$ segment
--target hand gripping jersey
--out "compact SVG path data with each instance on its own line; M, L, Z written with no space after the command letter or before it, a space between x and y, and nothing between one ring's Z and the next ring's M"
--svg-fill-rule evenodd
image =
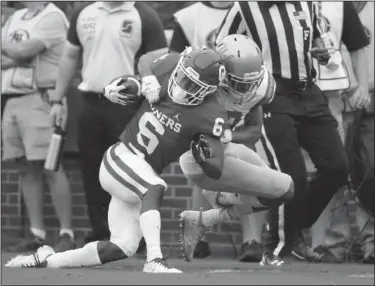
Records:
M192 106L187 106L174 103L168 95L168 80L179 59L179 54L169 54L155 61L152 65L153 72L161 84L160 101L152 105L145 100L136 114L120 136L120 140L132 151L136 154L143 157L159 175L171 162L176 161L182 154L190 149L190 143L197 134L205 134L215 137L220 138L227 125L227 113L214 94L207 96L202 105Z
M251 110L253 108L258 105L268 104L272 101L275 91L276 84L270 72L266 71L263 79L257 91L254 95L249 97L248 100L241 102L237 102L234 97L230 96L230 91L227 91L222 88L218 89L218 94L217 96L219 101L224 107L227 111L229 120L228 122L231 129L233 130L244 125L244 121L246 116Z

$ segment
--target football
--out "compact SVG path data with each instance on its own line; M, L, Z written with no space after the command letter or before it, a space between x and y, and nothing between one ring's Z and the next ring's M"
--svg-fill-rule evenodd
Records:
M116 86L124 85L126 88L120 90L119 93L122 95L135 95L139 97L141 94L141 79L136 77L137 76L123 76Z
M206 140L207 148L211 149L210 150L210 156L207 160L206 168L203 168L203 170L207 176L212 177L210 178L216 179L220 178L222 174L224 161L224 151L223 144L216 138L214 138L208 135L204 135L204 139ZM208 170L207 166L210 166Z

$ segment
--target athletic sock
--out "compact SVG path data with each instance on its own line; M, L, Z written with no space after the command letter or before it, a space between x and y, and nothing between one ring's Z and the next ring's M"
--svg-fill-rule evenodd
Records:
M42 229L35 228L31 228L30 230L33 235L43 240L45 240L46 236L46 231Z
M61 236L65 234L67 234L72 238L70 239L74 240L74 233L72 229L64 229L62 228L59 233L59 236Z
M140 215L140 225L144 238L146 242L147 250L147 263L157 258L162 258L161 248L160 243L160 233L161 221L160 212L157 210L149 210Z
M47 258L47 268L54 268L77 267L87 267L101 265L101 261L99 257L97 245L98 245L98 241L94 241L96 242L91 242L87 244L82 248L78 249L70 250L64 252L56 253L52 255Z

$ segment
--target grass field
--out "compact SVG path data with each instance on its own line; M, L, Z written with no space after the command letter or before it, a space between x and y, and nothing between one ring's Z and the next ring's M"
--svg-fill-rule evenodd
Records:
M165 275L148 274L142 273L143 259L131 259L109 264L104 266L88 269L15 269L2 267L2 285L104 285L205 285L298 285L374 285L374 265L344 264L318 264L296 263L287 264L280 268L266 268L254 263L240 263L233 260L211 258L213 259L195 260L190 264L180 259L169 259L170 263L185 272L181 274ZM13 256L7 253L2 253L2 266Z

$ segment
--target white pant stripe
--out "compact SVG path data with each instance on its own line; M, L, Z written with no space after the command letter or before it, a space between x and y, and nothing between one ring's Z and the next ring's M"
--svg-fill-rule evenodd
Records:
M129 176L128 174L118 167L111 157L110 152L110 150L108 150L107 155L107 159L109 164L118 175L119 175L125 180L136 188L142 193L146 193L147 189L140 184L138 183ZM122 160L126 160L128 156L127 156L126 152L130 152L128 153L131 154L130 151L127 151L121 154L121 158ZM127 163L131 162L131 157L130 160L127 160ZM111 148L116 148L112 146Z
M278 256L285 243L285 233L284 226L285 222L284 217L284 204L278 207L278 230L279 242L277 246L274 251L274 255ZM264 149L268 151L269 154L273 157L268 159L269 163L272 159L273 161L275 166L278 171L281 171L276 155L271 143L268 138L265 131L264 125L262 125L262 136L264 140L265 144L262 144Z

